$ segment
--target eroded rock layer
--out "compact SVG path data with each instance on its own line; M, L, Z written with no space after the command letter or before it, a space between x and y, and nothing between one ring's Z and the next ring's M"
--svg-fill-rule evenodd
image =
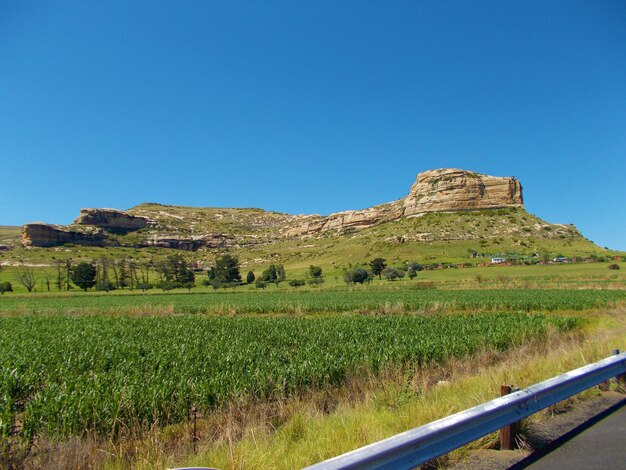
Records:
M125 211L113 209L83 209L72 226L64 227L40 223L24 225L23 246L47 247L73 243L84 245L102 246L106 245L159 247L194 251L202 248L223 249L255 243L270 243L283 237L298 237L315 235L330 231L345 232L430 212L492 209L523 206L522 187L518 180L512 177L496 177L458 169L440 169L419 173L406 198L360 210L343 211L326 216L281 214L255 209L187 208L147 204Z
M522 186L515 177L496 177L458 169L440 169L423 172L418 175L407 196L403 199L361 210L354 210L335 213L325 217L319 216L307 216L299 224L288 227L286 234L292 236L308 235L326 231L368 227L379 223L431 212L490 209L510 207L523 207Z
M145 217L135 216L123 211L112 209L98 209L86 208L81 210L79 216L74 220L74 224L79 225L86 225L97 226L105 230L117 233L125 233L148 227L151 221Z
M106 243L106 235L99 230L95 228L85 231L74 231L62 226L43 223L32 223L24 225L22 235L22 245L26 247L51 247L63 245L67 243L89 246L104 246Z
M236 239L233 235L219 234L211 234L199 236L182 236L173 234L165 235L155 235L149 235L146 239L145 246L176 249L194 251L202 247L213 248L219 248L223 249L231 247L236 244Z

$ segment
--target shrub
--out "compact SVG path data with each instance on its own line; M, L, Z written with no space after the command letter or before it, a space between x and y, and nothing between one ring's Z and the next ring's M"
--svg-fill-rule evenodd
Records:
M255 283L256 288L265 289L267 286L267 282L262 280L263 279L257 279Z
M617 264L610 264L608 267L609 269L614 270L619 270L620 268L621 267Z
M262 276L262 280L266 282L274 283L277 285L286 279L285 271L283 265L279 265L271 264L267 269L263 271Z
M163 290L163 291L167 291L172 290L178 287L180 287L177 283L170 281L159 281L161 282L157 283L157 287Z
M366 282L371 282L373 278L373 274L370 272L362 268L356 268L349 271L344 272L344 281L348 284L354 283L358 283L362 284Z
M12 286L10 282L4 281L5 282L0 282L0 294L4 294L6 292L11 292L13 291Z
M393 267L386 267L382 272L382 273L385 277L387 280L392 281L399 279L404 278L405 274L405 271L399 268Z
M100 282L96 285L96 290L99 291L103 291L108 292L116 289L115 285L112 283L107 279Z
M289 281L289 285L292 287L296 287L304 286L306 281L298 279L294 279Z
M137 285L137 288L140 289L145 292L147 290L149 290L153 288L153 285L150 283L145 282Z

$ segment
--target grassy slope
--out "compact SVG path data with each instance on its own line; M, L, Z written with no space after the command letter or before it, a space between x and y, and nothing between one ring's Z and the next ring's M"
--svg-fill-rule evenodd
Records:
M142 203L129 211L150 217L160 222L158 232L191 235L207 233L231 233L240 237L241 245L230 250L240 257L243 271L252 270L259 274L270 262L284 263L290 277L302 276L310 264L321 265L327 275L340 275L348 267L358 265L376 257L385 257L390 265L400 265L410 261L425 263L441 262L460 263L468 262L473 263L488 262L491 256L530 256L537 253L550 257L561 255L572 257L593 255L608 256L623 254L601 248L583 237L574 226L550 224L520 208L444 213L432 213L382 224L361 230L341 233L331 232L304 238L287 238L279 235L286 222L293 223L293 216L256 209L193 208ZM57 259L90 260L104 255L115 258L126 257L142 260L159 259L173 253L181 253L190 261L201 261L208 267L221 252L214 249L201 249L196 252L184 252L161 248L85 247L32 248L27 250L19 246L10 252L0 253L0 264L27 263L38 265L50 265ZM118 237L121 243L131 244L146 236L147 229ZM4 233L15 241L20 236L14 227L0 231L0 240ZM475 259L470 256L472 250L482 255Z
M0 245L6 245L15 246L19 244L21 236L22 228L14 226L4 226L0 225Z
M304 271L311 264L319 264L329 272L342 270L350 265L355 265L379 256L386 258L390 264L399 265L409 261L428 263L434 262L473 263L489 261L491 256L511 254L529 256L535 253L545 253L552 257L561 254L569 257L613 254L587 240L572 226L549 224L521 209L504 209L499 210L446 213L432 213L419 217L390 222L345 235L331 234L315 238L284 240L272 244L239 249L239 254L244 266L253 266L274 261L282 261L289 269ZM472 250L487 256L472 259L470 255Z

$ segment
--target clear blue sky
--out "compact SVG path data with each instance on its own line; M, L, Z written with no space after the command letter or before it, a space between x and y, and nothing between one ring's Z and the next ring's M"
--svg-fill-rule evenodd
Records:
M523 184L527 209L553 223L576 223L584 235L603 246L626 250L626 3L622 1L265 1L0 1L0 225L17 225L38 220L63 224L71 222L81 207L127 208L146 201L195 206L255 207L292 213L322 213L361 208L405 196L418 171L443 167L457 167L500 176L517 176Z

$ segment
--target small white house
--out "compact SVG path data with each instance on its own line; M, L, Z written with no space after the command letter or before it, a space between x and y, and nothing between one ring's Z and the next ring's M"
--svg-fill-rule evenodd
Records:
M495 257L491 259L491 263L494 264L500 264L502 263L507 259L499 257Z

